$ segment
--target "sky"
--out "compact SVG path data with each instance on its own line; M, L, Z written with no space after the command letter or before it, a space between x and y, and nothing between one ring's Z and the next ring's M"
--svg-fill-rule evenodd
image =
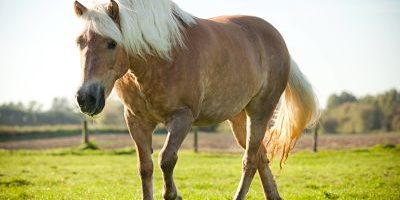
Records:
M241 14L258 16L270 22L281 32L292 56L314 86L322 106L326 106L326 100L330 94L340 92L344 90L359 96L370 94L376 94L393 88L400 89L400 1L396 0L283 0L277 1L263 0L174 0L180 7L198 17L207 18L220 15ZM73 98L80 80L79 52L75 44L75 39L79 30L80 24L73 11L73 0L65 0L59 1L47 0L1 1L0 6L0 81L0 103L14 101L28 102L34 100L48 106L54 97L62 97ZM83 0L83 4L91 1Z

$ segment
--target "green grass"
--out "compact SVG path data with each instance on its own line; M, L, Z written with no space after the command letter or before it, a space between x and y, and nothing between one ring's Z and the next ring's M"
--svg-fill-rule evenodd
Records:
M65 149L63 150L41 151L0 151L0 199L140 199L141 193L140 180L137 174L136 157L132 149L125 149L110 151ZM296 153L290 156L284 169L280 173L277 160L273 163L273 167L280 193L284 199L400 199L400 146L389 146L379 146L369 149L330 151L323 151L318 153L304 152ZM196 154L189 152L181 152L175 172L175 179L178 187L184 199L231 199L237 186L241 172L241 156L237 154L224 154L204 153ZM248 199L263 199L263 195L260 180L256 177L250 189ZM160 169L155 167L154 182L155 199L161 199L162 182ZM154 158L156 166L157 155L155 153Z

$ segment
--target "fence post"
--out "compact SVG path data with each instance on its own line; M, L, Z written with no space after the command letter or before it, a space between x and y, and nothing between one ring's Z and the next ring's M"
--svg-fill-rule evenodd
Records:
M84 144L88 144L89 142L89 135L88 131L87 120L83 120L82 123L82 141Z
M314 129L314 135L313 152L317 152L317 148L318 136L319 123L317 123L316 127Z
M194 152L197 153L198 151L198 128L196 127L192 127L193 132L194 136Z

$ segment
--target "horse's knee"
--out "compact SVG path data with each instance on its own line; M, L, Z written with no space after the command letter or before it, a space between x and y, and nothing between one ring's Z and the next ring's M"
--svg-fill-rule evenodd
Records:
M261 150L261 147L257 155L258 157L258 161L259 165L269 165L270 162L268 158L265 150Z
M159 164L160 168L163 170L164 174L165 172L169 172L173 170L177 161L178 157L177 158L177 153L172 151L163 151L160 155Z
M153 163L151 162L147 162L145 163L140 163L139 170L140 175L142 178L143 179L147 179L152 177L153 173Z
M256 156L252 155L253 156L246 156L243 158L242 165L244 171L252 170L256 170L257 168L258 160Z

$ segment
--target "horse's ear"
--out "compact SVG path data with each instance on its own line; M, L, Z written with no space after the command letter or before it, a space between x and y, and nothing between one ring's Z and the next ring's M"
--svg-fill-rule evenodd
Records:
M119 23L119 7L117 3L113 0L110 0L110 2L107 7L107 11L109 16L116 22Z
M87 8L77 1L75 1L74 4L74 8L75 12L78 17L82 16L83 14L87 12Z

